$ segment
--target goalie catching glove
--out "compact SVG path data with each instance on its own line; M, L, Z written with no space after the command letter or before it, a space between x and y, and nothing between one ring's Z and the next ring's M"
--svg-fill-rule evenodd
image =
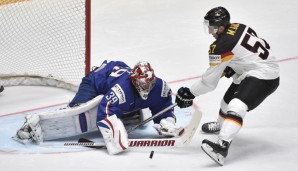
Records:
M161 119L160 123L158 125L157 123L152 126L157 130L160 135L162 135L170 137L176 137L181 135L184 129L183 127L176 127L175 124L175 118L171 117L169 117Z
M180 108L185 108L191 106L193 103L193 99L196 97L190 92L189 88L185 87L182 87L178 90L175 101Z

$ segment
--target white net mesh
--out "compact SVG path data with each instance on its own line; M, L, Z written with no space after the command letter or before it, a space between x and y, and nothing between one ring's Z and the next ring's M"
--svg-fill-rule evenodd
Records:
M81 78L85 75L86 43L86 15L85 0L0 0L0 84L8 84L7 77L9 74L13 78L18 78L14 76L25 75L29 77L34 76L46 77L76 85L79 85Z

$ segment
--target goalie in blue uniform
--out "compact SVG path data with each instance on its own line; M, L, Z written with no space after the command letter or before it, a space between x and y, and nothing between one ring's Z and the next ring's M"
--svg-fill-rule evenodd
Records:
M136 114L141 109L149 108L153 115L172 104L172 93L170 88L165 81L155 76L154 71L149 63L144 61L138 62L132 69L123 62L115 61L108 62L104 61L102 65L93 69L88 75L83 78L78 91L73 99L69 104L69 108L78 108L82 107L87 103L89 103L99 95L102 95L96 107L96 113L95 117L90 117L87 112L74 114L78 121L73 126L81 129L70 135L76 135L92 131L92 125L99 129L105 141L109 154L116 154L128 148L128 137L122 120L128 116ZM47 132L46 126L40 125L40 121L43 115L26 117L26 122L13 138L16 140L24 143L32 141L39 142L52 139ZM154 119L154 127L160 135L171 136L178 136L178 133L184 128L175 126L176 119L174 113L174 108L159 116ZM54 138L59 138L60 132L56 132ZM60 114L64 117L68 114ZM60 137L65 137L65 134ZM92 120L91 118L97 118Z

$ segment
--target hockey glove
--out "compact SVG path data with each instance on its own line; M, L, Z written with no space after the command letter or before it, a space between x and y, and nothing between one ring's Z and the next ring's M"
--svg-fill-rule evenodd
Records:
M172 117L169 117L161 119L160 123L158 125L157 123L152 126L157 130L157 132L161 135L163 135L169 137L176 137L182 134L183 130L183 128L181 127L176 127L175 124L175 119Z
M178 90L175 101L180 108L185 108L191 106L193 103L193 99L196 97L190 92L189 88L185 87L182 87Z
M224 76L228 78L232 77L235 73L235 72L232 68L227 66L224 71L223 73L223 77Z

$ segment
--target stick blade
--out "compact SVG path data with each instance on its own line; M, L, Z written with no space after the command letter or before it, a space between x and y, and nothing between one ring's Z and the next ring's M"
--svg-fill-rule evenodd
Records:
M94 142L94 141L84 138L79 138L78 142L80 143L93 142Z
M84 138L79 138L78 143L96 143L94 141ZM90 148L100 149L106 146L83 146L89 148Z
M186 129L184 133L186 135L182 135L182 140L184 145L189 144L191 141L200 123L200 121L202 117L202 112L198 110L195 110L193 114L192 113L192 118L190 122L186 128L184 129Z

